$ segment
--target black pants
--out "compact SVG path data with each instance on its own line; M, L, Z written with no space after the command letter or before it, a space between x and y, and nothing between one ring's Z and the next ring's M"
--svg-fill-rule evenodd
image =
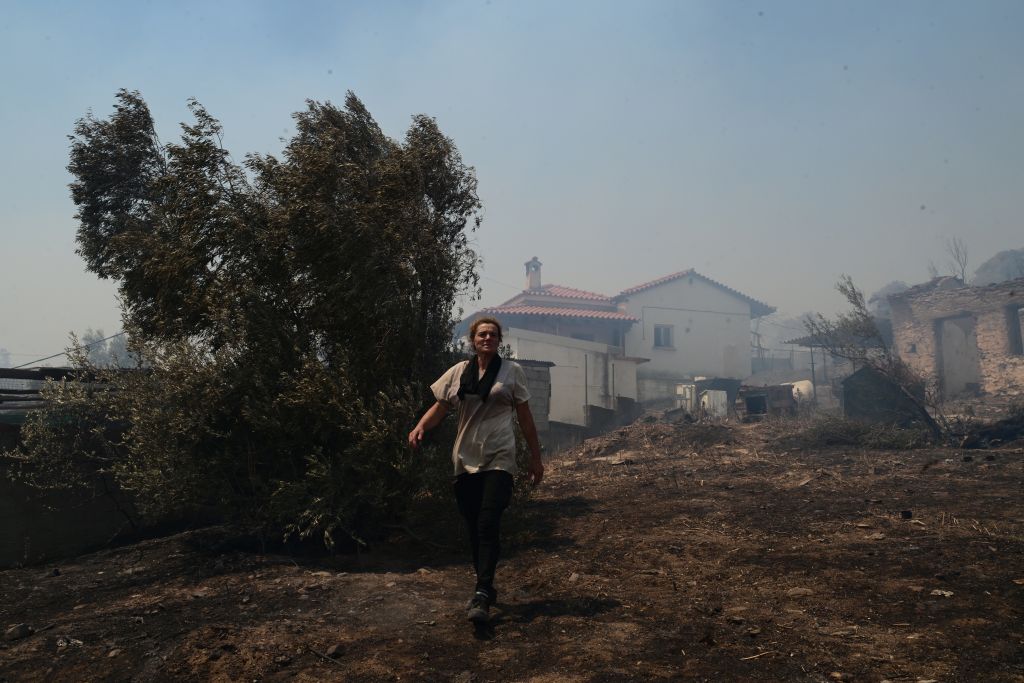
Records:
M490 470L473 474L464 473L456 477L454 487L459 510L466 521L472 547L473 561L477 579L476 590L484 592L488 595L489 602L493 603L497 595L493 585L496 566L500 555L500 522L502 514L509 503L513 488L513 478L510 473L499 470Z

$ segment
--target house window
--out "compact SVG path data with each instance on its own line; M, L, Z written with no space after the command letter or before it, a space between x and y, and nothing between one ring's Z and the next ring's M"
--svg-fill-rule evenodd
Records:
M673 348L673 326L669 325L654 325L654 348Z
M1015 355L1024 355L1024 320L1022 320L1022 312L1024 312L1024 308L1012 307L1007 310L1008 343L1009 349L1009 353Z

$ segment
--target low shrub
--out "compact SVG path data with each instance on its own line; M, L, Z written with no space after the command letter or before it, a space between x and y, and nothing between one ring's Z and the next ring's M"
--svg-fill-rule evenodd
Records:
M798 431L783 436L779 441L788 447L809 449L836 446L853 446L881 450L908 450L925 447L933 443L930 433L925 428L905 428L894 425L876 424L853 420L840 416L826 415L814 418Z

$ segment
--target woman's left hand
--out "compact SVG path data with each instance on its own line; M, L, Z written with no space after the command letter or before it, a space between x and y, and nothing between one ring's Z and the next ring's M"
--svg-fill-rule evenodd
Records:
M540 456L531 456L527 469L528 479L533 487L540 484L544 474L544 468Z
M531 455L527 467L528 479L533 486L539 485L543 477L544 469L541 458L541 447L539 442L536 427L528 403L523 402L516 405L517 418L528 445Z

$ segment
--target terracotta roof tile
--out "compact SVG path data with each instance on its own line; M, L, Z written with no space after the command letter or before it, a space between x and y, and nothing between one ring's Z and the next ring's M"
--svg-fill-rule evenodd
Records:
M622 297L637 293L681 278L692 274L696 274L693 269L689 269L681 271L626 289L619 293L618 297Z
M573 298L611 303L611 298L601 294L555 284L543 285L540 289L524 290L523 295L547 296L551 296L567 298Z
M620 311L615 311L569 308L552 306L503 305L496 307L483 309L481 313L496 315L541 315L575 318L614 320L629 322L639 322L639 319Z

